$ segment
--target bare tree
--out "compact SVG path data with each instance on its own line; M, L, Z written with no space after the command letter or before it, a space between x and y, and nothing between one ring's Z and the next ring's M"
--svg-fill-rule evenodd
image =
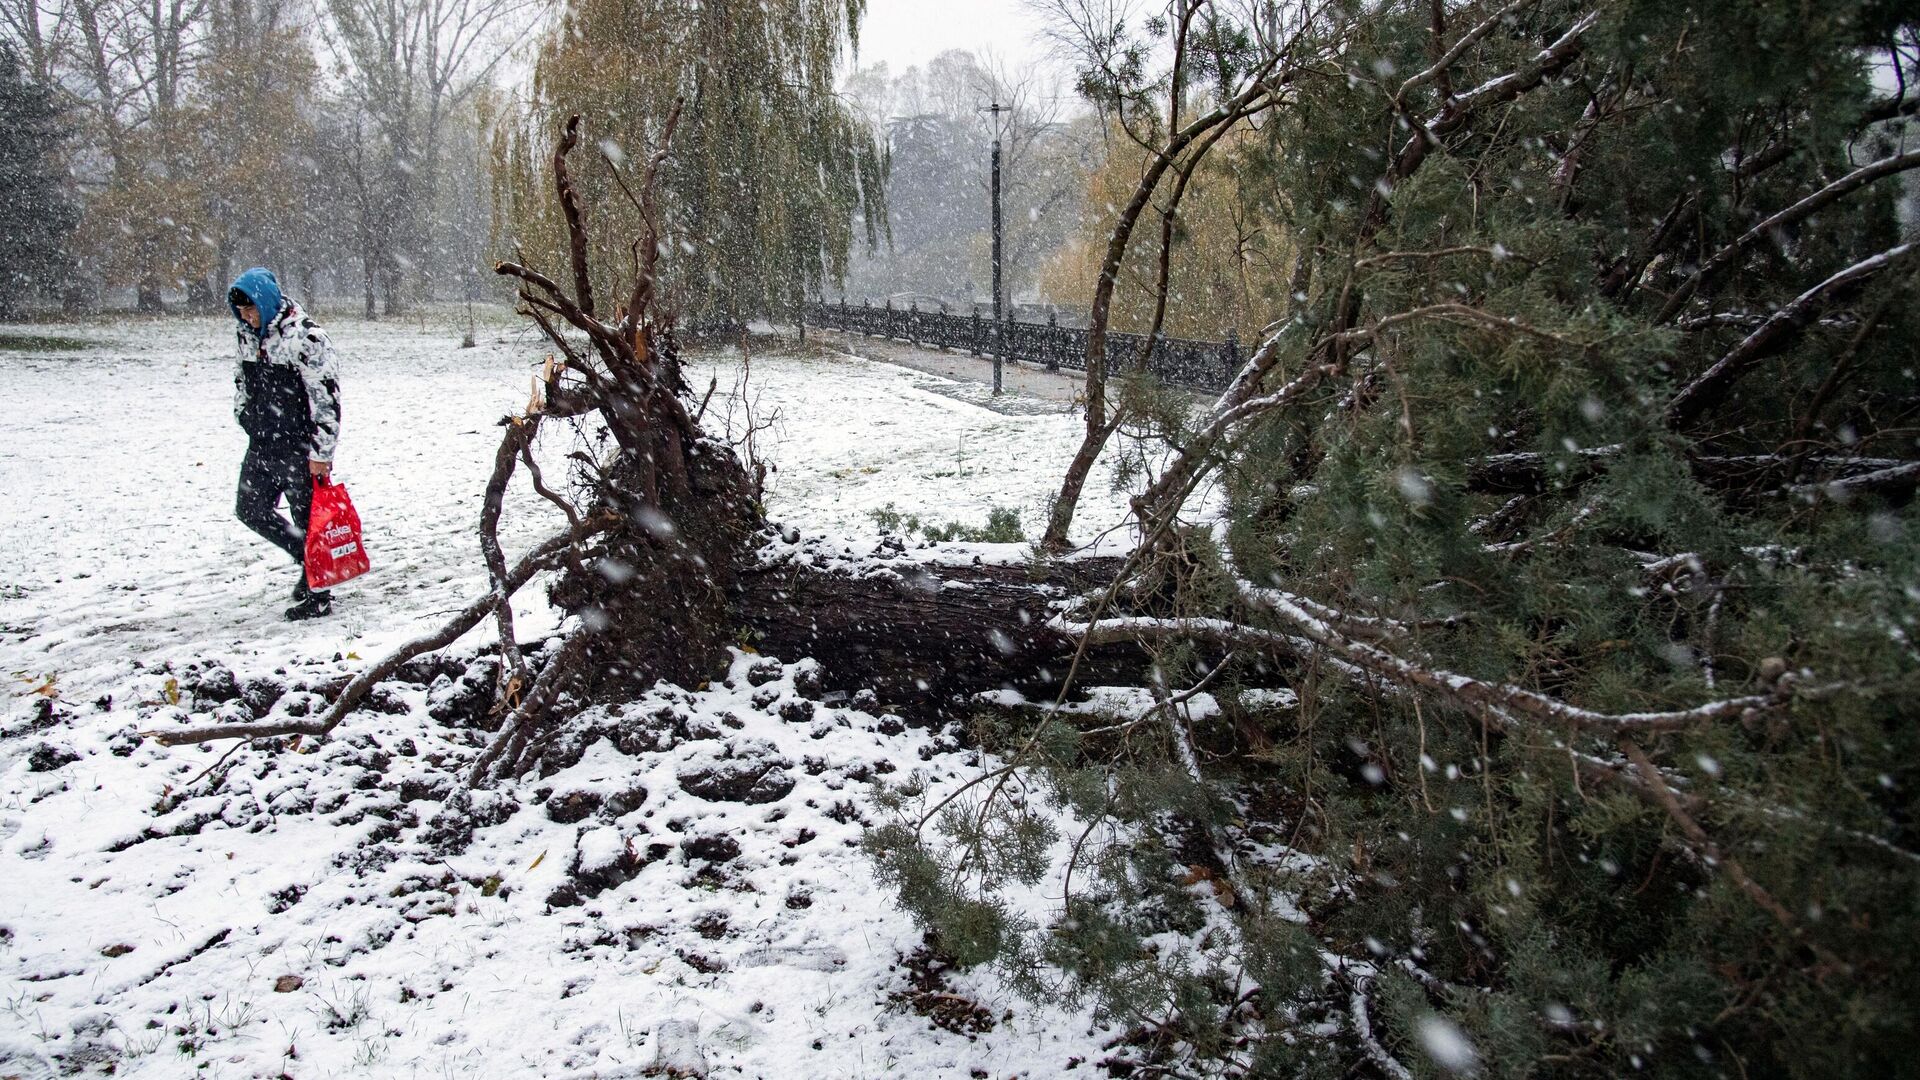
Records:
M1086 127L1060 123L1061 89L1036 69L1010 67L992 55L951 50L889 79L883 65L863 70L846 83L846 93L857 101L871 124L887 128L892 154L889 201L890 250L856 259L851 277L854 288L887 293L903 291L974 300L984 276L989 224L989 144L997 133L1002 145L1003 264L1007 294L1016 295L1033 283L1040 258L1063 240L1083 189L1088 152Z
M162 288L171 270L179 269L181 218L151 211L153 202L172 199L193 171L186 156L192 141L183 129L190 81L202 57L211 0L169 0L144 4L131 0L71 0L72 30L55 62L69 66L69 76L59 81L89 121L105 162L105 175L96 180L113 197L93 209L96 217L111 217L125 238L110 243L118 275L135 279L140 311L160 311Z
M61 60L69 48L75 28L72 6L62 0L3 0L0 4L0 35L15 45L28 71L36 82L54 86L61 72Z
M359 205L368 219L361 227L363 264L373 268L390 315L405 309L410 287L430 295L433 284L430 211L441 168L442 133L449 117L468 103L515 44L535 28L543 0L327 0L332 23L329 41L350 67L349 94L373 127L379 141L364 140L356 182L365 194ZM363 150L378 147L378 164L367 163ZM417 279L405 281L410 268Z

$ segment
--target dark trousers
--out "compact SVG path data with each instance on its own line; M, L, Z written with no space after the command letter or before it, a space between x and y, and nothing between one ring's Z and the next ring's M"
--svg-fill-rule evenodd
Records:
M307 448L277 446L251 441L241 468L236 497L235 515L247 526L288 553L295 561L304 564L306 530L311 507L312 483L308 470ZM280 513L278 507L283 495L292 514L292 521Z

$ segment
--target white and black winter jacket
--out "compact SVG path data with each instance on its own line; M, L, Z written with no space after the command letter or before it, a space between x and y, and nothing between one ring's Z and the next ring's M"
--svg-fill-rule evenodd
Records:
M261 333L242 323L236 333L235 417L255 443L289 451L304 448L310 461L331 462L339 438L341 414L337 359L326 333L291 299L283 299L277 314Z

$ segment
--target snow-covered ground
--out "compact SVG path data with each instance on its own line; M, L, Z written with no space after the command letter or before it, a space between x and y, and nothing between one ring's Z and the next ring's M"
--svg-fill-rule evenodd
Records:
M328 322L345 364L343 437L336 466L365 524L376 572L337 593L336 617L316 626L289 625L279 618L295 575L289 560L234 519L231 507L245 437L231 419L231 332L221 320L173 319L0 329L0 382L8 392L0 417L0 670L58 677L68 697L96 696L140 659L149 664L230 655L267 668L290 656L375 651L417 633L483 590L486 577L474 529L503 414L524 407L543 348L511 323L498 324L478 348L463 351L452 328L399 323ZM869 511L892 504L931 523L983 524L992 505L1019 509L1031 533L1079 438L1079 421L1057 404L1015 399L995 412L983 387L880 363L754 356L747 393L775 426L760 437L769 475L769 514L804 531L861 537L878 531ZM565 523L518 478L500 532L510 556ZM688 379L699 391L719 380L707 414L715 431L744 423L743 409L730 403L740 366L735 356L692 366ZM1123 519L1124 506L1097 473L1083 501L1081 532L1089 536ZM550 480L564 476L572 439L557 425L541 437L541 457ZM519 599L527 637L553 629L536 588ZM4 343L52 339L89 343L85 349L21 349Z
M486 665L389 685L322 745L159 749L134 731L235 716L299 714L319 701L311 690L441 621L485 585L473 527L502 415L524 404L539 344L505 321L467 351L446 325L329 321L344 360L345 429L337 468L363 516L375 572L339 590L334 618L296 625L280 619L294 570L230 514L243 438L230 419L230 332L222 319L0 328L0 674L0 1076L112 1069L120 1076L636 1076L653 1067L743 1076L1052 1076L1100 1056L1106 1037L1081 1015L1016 1003L989 973L955 975L934 995L903 964L920 942L857 848L872 778L922 774L936 792L980 767L939 733L905 730L885 713L806 701L806 666L737 658L730 678L588 717L604 734L567 769L467 799L452 782L477 738L467 714ZM1078 420L1055 403L986 400L982 388L878 363L756 354L748 386L775 426L761 437L775 519L872 545L875 508L979 525L993 506L1018 508L1029 531L1078 438ZM501 532L509 557L562 522L519 478ZM739 420L737 355L696 364L691 381L719 380L709 418ZM1087 536L1122 520L1123 502L1097 473L1080 516ZM521 592L521 636L537 639L559 628L537 587ZM550 479L564 475L571 440L557 428L539 448ZM480 634L449 652L471 657Z

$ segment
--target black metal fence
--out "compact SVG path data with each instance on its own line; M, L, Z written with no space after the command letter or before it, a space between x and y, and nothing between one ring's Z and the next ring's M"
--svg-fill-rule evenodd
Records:
M1050 314L1047 323L998 322L975 311L966 316L894 306L888 301L877 307L864 300L853 304L844 299L837 302L810 302L804 306L804 321L810 325L944 349L963 350L974 356L997 357L1045 366L1048 370L1085 368L1088 343L1087 329L1058 326ZM1147 360L1147 369L1165 382L1205 391L1223 390L1241 364L1240 346L1232 329L1220 342L1157 337ZM1130 370L1139 357L1144 335L1109 332L1105 345L1108 372Z

